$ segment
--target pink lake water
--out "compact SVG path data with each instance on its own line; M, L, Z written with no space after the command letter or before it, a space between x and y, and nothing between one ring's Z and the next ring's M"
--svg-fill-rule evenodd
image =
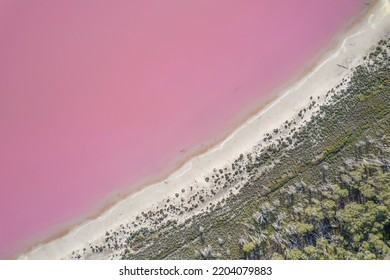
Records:
M211 0L130 1L70 0L65 1L39 0L30 1L0 0L0 258L16 252L30 239L44 233L55 225L70 221L84 214L115 191L161 171L185 149L189 149L215 138L227 131L237 116L262 99L273 89L290 79L340 31L348 21L362 9L364 0L291 0L287 1Z

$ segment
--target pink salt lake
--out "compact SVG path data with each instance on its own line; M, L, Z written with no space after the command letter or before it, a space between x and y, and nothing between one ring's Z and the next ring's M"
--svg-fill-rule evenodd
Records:
M226 132L240 114L266 97L271 90L290 79L340 31L363 8L363 1L349 0L291 0L287 1L211 0L129 1L69 0L65 1L39 0L30 1L0 0L0 259L20 250L30 238L45 234L56 225L75 219L87 212L114 192L143 178L151 177L165 169L180 156L180 151L190 149L213 139Z

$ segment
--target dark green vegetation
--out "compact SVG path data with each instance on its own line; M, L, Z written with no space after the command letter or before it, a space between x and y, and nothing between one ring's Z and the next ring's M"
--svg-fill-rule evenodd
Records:
M240 259L390 259L390 68L388 54L390 47L390 39L381 40L364 64L355 69L349 81L345 81L326 94L332 99L321 107L321 111L299 130L263 150L261 156L243 155L249 159L242 166L248 173L250 179L238 193L230 196L222 203L215 205L212 211L200 214L183 224L172 223L157 231L151 231L144 228L133 233L129 238L128 247L121 257L127 259ZM264 172L259 172L260 168L271 164L275 165Z

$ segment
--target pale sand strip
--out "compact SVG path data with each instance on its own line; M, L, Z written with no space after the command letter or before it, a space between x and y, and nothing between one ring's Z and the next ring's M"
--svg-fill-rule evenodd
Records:
M298 112L309 104L311 95L317 101L317 96L321 96L322 102L325 93L339 83L344 78L351 72L336 65L340 64L352 68L358 65L362 60L363 56L367 54L374 43L385 36L389 36L390 28L390 0L381 0L373 8L341 37L335 47L322 56L314 69L308 72L305 76L285 90L280 92L280 96L271 103L232 132L227 138L211 149L204 153L193 158L163 181L149 186L120 201L96 218L85 222L75 227L67 233L60 237L34 247L29 251L20 255L19 259L52 259L69 258L72 251L80 250L96 240L101 240L107 230L115 229L121 224L125 224L135 219L138 214L153 209L162 202L164 198L173 197L184 187L196 184L205 185L204 178L209 175L214 168L220 168L230 164L242 153L250 152L254 146L260 143L265 134L280 126L284 121L292 119ZM310 114L304 117L310 119Z

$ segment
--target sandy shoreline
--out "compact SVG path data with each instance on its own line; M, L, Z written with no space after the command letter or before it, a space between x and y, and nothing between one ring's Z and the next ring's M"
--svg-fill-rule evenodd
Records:
M345 33L339 39L336 45L324 54L314 68L287 89L279 90L279 96L228 135L223 141L209 149L209 146L205 146L192 158L164 180L134 192L129 196L106 208L92 219L88 220L81 224L52 238L49 242L34 247L29 251L20 255L19 259L52 259L69 258L72 251L79 250L95 240L100 240L108 229L116 228L120 225L135 219L139 213L146 212L159 206L168 197L172 198L185 187L195 184L208 188L203 178L211 173L214 168L221 168L229 164L243 152L251 151L254 146L258 145L265 133L279 127L285 120L289 120L310 103L311 96L317 100L317 96L322 96L351 72L336 65L338 64L350 68L358 65L364 55L369 51L370 47L386 34L390 24L390 19L385 17L390 11L389 1L379 1ZM305 118L310 117L309 113Z

